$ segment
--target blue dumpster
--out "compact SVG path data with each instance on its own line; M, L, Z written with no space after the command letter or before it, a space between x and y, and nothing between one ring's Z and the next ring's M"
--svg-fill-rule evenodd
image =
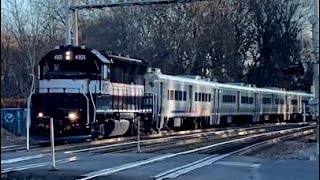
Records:
M26 127L27 113L27 109L25 108L1 108L1 127L7 130L13 134L19 136L26 136Z

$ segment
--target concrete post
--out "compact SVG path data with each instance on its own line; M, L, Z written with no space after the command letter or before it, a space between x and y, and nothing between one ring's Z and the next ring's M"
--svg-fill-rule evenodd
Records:
M304 102L303 105L303 122L306 122L306 106Z
M52 170L56 170L55 159L55 155L54 140L54 126L53 119L51 116L50 121L50 133L51 145L52 161Z
M137 135L137 150L140 154L141 151L140 146L140 119L138 116L137 120L138 120L137 124L138 122Z

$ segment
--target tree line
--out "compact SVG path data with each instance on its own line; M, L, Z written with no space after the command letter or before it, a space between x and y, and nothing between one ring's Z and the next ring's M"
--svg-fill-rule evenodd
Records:
M146 60L151 66L161 68L164 73L175 75L181 74L196 75L201 75L208 78L215 79L219 82L242 82L250 84L255 84L259 87L279 87L289 89L309 90L311 82L311 70L303 77L298 79L281 71L282 68L300 60L310 58L310 38L307 32L308 26L307 18L310 12L310 5L307 0L216 0L191 3L185 3L162 5L119 7L101 10L81 12L79 18L80 44L88 47L123 55ZM31 74L36 73L36 65L44 54L58 45L64 45L64 13L62 1L38 0L19 1L15 0L7 0L5 8L1 12L1 97L27 97L30 92L32 78Z

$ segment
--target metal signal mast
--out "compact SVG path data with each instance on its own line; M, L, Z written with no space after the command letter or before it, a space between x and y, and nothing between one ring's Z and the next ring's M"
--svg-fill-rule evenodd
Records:
M313 14L314 15L310 16L309 20L312 25L312 43L313 51L312 49L313 59L312 61L313 65L313 84L312 91L315 97L313 104L315 105L315 111L317 122L317 154L319 159L319 11L318 0L313 0Z
M186 3L204 1L211 1L209 0L129 0L117 1L111 0L111 2L99 3L82 5L78 5L77 2L81 2L77 0L71 0L71 5L69 5L69 0L65 0L65 7L66 29L66 39L65 44L68 45L73 45L77 46L79 45L78 36L78 20L77 22L78 14L78 10L85 9L101 9L109 7L133 6L139 5L140 6L144 5L163 4L182 3ZM70 12L71 10L72 22L72 29L70 26L71 22L70 21Z

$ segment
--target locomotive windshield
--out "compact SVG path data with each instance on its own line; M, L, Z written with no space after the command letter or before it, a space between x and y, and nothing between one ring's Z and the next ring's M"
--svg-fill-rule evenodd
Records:
M91 62L87 61L52 61L48 62L48 61L40 65L40 79L100 79L101 77L101 71L99 65L94 61Z

